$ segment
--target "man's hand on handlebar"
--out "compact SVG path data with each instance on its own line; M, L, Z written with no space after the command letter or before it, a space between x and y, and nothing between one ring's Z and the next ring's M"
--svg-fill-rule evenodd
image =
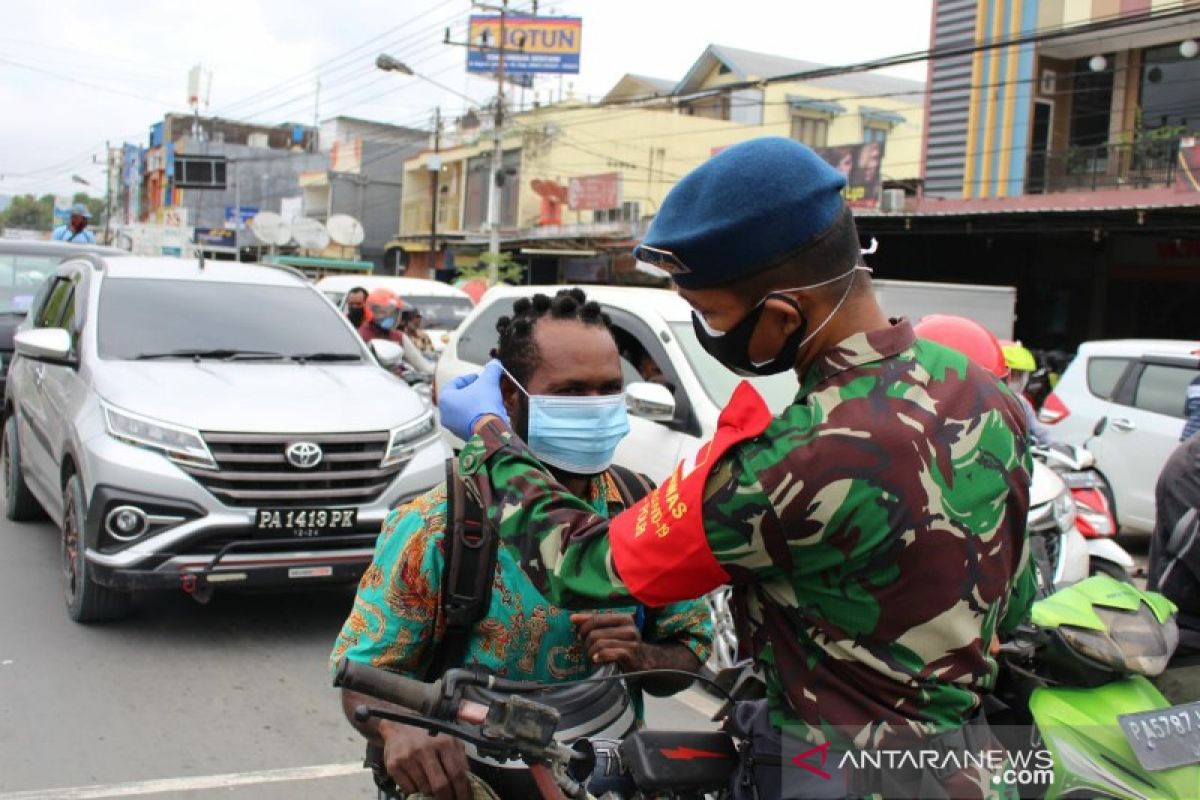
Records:
M405 794L421 793L442 800L471 800L473 793L467 774L469 769L464 747L461 741L445 734L432 735L425 730L389 721L381 721L377 728L384 747L384 762L387 772Z

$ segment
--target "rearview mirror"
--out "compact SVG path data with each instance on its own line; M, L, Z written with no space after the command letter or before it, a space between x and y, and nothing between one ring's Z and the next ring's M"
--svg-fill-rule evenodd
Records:
M676 407L674 398L667 388L659 384L646 382L632 382L625 387L625 396L628 413L632 416L657 422L667 422L674 419Z
M390 368L398 364L403 360L404 352L403 347L399 344L393 341L385 339L376 339L369 342L368 345L381 365L386 368Z
M38 361L73 366L75 362L71 356L72 346L72 336L67 330L60 328L35 328L18 332L14 338L14 347L17 354Z

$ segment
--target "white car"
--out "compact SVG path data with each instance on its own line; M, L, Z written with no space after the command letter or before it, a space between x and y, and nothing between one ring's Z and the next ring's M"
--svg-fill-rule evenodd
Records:
M398 294L405 303L415 306L421 311L424 329L429 336L437 352L441 353L450 339L450 335L470 313L474 305L470 296L461 290L444 282L417 278L365 275L339 275L323 278L316 283L316 288L328 297L335 305L344 310L346 294L355 287L362 287L369 292L378 288L388 289Z
M617 449L615 462L644 473L657 482L663 480L681 459L688 456L715 432L718 416L740 380L703 351L693 332L690 306L673 291L643 288L590 286L582 287L590 299L598 302L610 317L622 352L626 383L643 381L630 356L646 352L674 388L674 415L661 423L631 415L631 433ZM497 344L496 321L511 312L514 299L539 293L554 294L560 286L523 287L499 286L489 290L451 338L438 363L434 384L438 387L460 375L479 371ZM794 373L751 380L777 414L793 401L799 387Z
M1097 468L1110 484L1118 522L1125 529L1147 533L1153 530L1155 519L1155 486L1164 463L1178 445L1185 421L1186 392L1189 384L1200 375L1200 341L1158 340L1115 340L1084 343L1039 412L1039 419L1051 425L1051 433L1067 443L1086 446L1095 455ZM1094 436L1099 421L1107 420L1101 432Z

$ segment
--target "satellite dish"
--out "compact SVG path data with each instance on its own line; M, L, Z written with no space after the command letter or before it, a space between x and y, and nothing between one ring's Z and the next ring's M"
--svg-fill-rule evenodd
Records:
M328 246L331 240L330 234L319 220L305 217L298 217L293 219L291 227L292 236L301 247L313 250L323 250Z
M271 212L259 212L250 222L250 228L258 240L267 245L284 245L290 242L292 235L291 228L278 213Z
M326 225L329 237L335 242L340 245L353 247L361 244L364 238L364 230L362 224L355 218L345 214L335 214L328 218Z

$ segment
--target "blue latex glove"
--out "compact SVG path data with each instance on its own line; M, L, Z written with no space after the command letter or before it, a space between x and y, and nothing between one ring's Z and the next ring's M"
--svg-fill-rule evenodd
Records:
M498 360L493 359L487 363L481 373L461 376L456 378L440 391L438 405L442 426L464 441L472 437L476 422L485 415L495 415L509 425L509 419L505 409L499 385L503 371Z

